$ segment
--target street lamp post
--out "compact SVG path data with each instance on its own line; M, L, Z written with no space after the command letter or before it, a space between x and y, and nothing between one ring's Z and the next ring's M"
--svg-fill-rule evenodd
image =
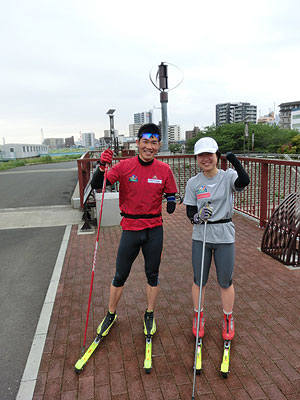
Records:
M163 140L162 151L167 153L168 149L168 125L167 110L168 96L168 92L166 92L166 89L168 89L168 69L167 71L168 66L162 62L159 66L159 71L158 69L159 77L159 87L161 91L160 94L161 109L162 121L162 134Z
M116 110L114 109L110 109L107 111L107 115L109 115L110 127L110 143L113 151L117 154L118 150L116 145L116 141L114 129L114 115L113 115Z

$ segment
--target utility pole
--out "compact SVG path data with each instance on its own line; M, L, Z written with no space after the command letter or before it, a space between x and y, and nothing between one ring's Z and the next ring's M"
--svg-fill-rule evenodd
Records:
M156 76L156 82L155 84L151 76L151 72L153 68L150 71L149 77L152 83L160 92L160 96L162 125L162 152L169 152L168 143L168 116L167 111L168 95L168 91L173 89L180 85L183 80L183 73L179 68L172 64L164 62L160 62L162 63L158 66L158 70ZM169 88L168 81L168 66L172 66L180 72L182 76L178 84L173 87L174 88ZM158 79L158 84L157 82Z

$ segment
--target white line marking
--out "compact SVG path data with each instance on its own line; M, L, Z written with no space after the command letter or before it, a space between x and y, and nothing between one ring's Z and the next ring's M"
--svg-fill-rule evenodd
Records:
M61 245L47 292L34 337L20 385L16 400L32 400L37 378L46 338L52 312L58 285L64 261L72 226L68 225L65 230L64 236Z

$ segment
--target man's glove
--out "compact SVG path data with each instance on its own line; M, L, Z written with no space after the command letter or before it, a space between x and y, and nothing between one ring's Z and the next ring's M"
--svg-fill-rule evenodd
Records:
M109 149L105 149L101 154L100 162L100 166L105 166L107 164L111 164L113 156L113 154L112 150Z
M206 206L202 207L199 211L199 213L196 213L193 218L194 218L194 223L197 224L201 223L207 220L212 216L213 209L208 203Z
M168 196L167 199L167 211L170 215L171 214L175 211L176 205L175 196Z

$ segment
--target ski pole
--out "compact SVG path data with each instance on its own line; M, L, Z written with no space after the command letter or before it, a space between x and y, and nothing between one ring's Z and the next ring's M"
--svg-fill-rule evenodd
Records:
M82 353L84 353L86 341L87 332L88 324L90 309L91 300L93 285L95 269L97 252L99 240L99 236L101 223L103 206L104 196L106 185L107 175L108 165L106 162L105 166L104 179L103 181L102 194L100 209L99 215L99 219L97 231L97 235L95 244L93 260L92 269L90 288L88 304L87 312L85 329L83 345L82 349Z
M199 336L200 315L201 304L202 292L203 272L204 266L205 249L206 241L206 236L207 220L205 220L204 223L203 243L202 254L201 266L200 277L199 299L198 304L198 308L197 327L197 331L195 349L194 367L193 382L192 400L194 400L196 376L196 370L197 352L197 348Z

